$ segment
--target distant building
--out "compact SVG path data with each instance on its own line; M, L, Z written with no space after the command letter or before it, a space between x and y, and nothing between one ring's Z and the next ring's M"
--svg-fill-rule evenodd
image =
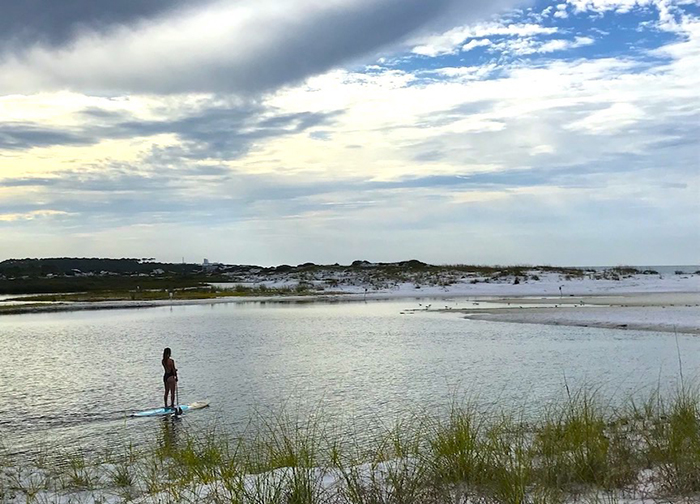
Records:
M203 270L206 271L211 271L217 269L218 267L222 266L222 263L214 262L210 262L208 259L204 258L203 261Z

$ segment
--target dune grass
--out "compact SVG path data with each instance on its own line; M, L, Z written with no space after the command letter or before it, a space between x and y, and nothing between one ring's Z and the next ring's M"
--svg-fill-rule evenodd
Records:
M548 409L537 421L527 421L510 411L483 411L470 404L455 405L445 415L416 414L378 433L357 438L339 434L337 429L318 420L322 415L304 419L283 414L254 418L245 432L235 436L214 429L185 435L184 439L161 439L151 447L127 447L120 452L92 458L76 452L62 456L62 465L12 467L6 458L0 456L4 469L0 478L0 502L53 502L62 497L63 501L90 502L110 501L319 504L387 504L478 503L535 504L574 502L621 502L622 497L661 502L698 502L700 498L700 395L697 388L684 388L666 398L655 392L642 404L631 401L615 409L595 393L583 391Z
M166 289L146 290L102 290L74 293L50 294L43 294L12 299L13 301L32 302L93 302L116 301L147 301L213 299L229 297L260 296L280 296L301 295L311 293L311 289L302 283L294 287L269 288L263 285L252 287L237 285L231 288L218 288L210 286L204 286L170 290Z

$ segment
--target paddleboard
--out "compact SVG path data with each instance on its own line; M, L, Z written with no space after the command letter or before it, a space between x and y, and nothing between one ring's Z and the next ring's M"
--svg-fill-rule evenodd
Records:
M148 410L136 412L131 415L133 417L141 417L164 416L178 414L177 408L159 408L157 409ZM205 401L199 401L186 405L178 405L183 414L189 412L196 410L205 408L209 406L209 403Z

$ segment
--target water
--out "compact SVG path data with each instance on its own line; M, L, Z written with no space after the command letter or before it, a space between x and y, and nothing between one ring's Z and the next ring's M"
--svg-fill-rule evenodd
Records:
M213 407L184 416L180 424L183 430L216 423L234 432L243 429L255 411L285 410L303 415L319 410L330 422L351 422L360 426L380 420L390 422L420 408L438 408L463 395L476 396L481 403L532 410L563 394L565 382L572 388L585 384L600 386L604 392L622 400L651 386L673 387L679 377L676 338L671 334L588 328L526 325L467 320L458 314L426 312L400 313L418 307L417 299L349 303L240 303L120 310L0 316L0 437L8 452L27 455L43 447L82 448L94 450L124 446L126 441L138 444L159 434L163 419L131 419L129 413L162 405L162 348L170 346L180 372L180 402L208 399ZM700 337L678 335L686 379L700 370ZM443 300L433 300L434 307L447 303Z
M668 276L678 274L677 271L681 274L693 274L697 271L700 271L700 265L657 265L653 266L631 265L631 267L641 271L651 270L656 272L663 276ZM620 267L618 266L594 266L592 267L584 267L584 269L591 268L600 271L608 270L615 267Z

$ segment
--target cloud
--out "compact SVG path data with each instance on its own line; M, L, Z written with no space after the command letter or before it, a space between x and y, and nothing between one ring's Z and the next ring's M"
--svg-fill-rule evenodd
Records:
M0 62L0 93L33 92L40 90L69 89L105 93L136 92L146 93L225 92L255 94L303 79L400 41L415 32L441 26L448 19L475 20L516 4L516 0L432 0L335 0L324 2L313 0L221 0L214 3L198 4L193 8L163 11L156 6L143 13L130 1L131 10L125 7L122 14L129 22L104 26L91 22L66 43L57 45L34 43L6 52ZM78 15L75 20L62 22L55 38L62 42L81 19ZM119 19L119 8L102 9L106 2L98 2L96 9L104 15L95 18ZM141 14L160 15L141 20Z
M451 78L458 78L462 80L480 80L486 78L498 69L496 64L492 63L478 66L446 67L440 68L425 73L432 73ZM487 46L491 44L483 44Z
M272 138L297 134L318 126L328 126L339 112L301 112L287 113L264 110L260 105L246 105L241 107L227 108L208 108L198 113L177 119L165 119L149 121L132 121L116 123L112 128L115 134L125 137L169 134L176 135L181 142L179 146L167 148L163 151L153 152L157 156L170 155L174 154L179 158L202 159L210 158L233 159L243 155L253 143Z
M660 5L664 0L565 0L574 7L575 12L589 12L604 13L608 11L615 11L619 13L625 13L637 7L652 5Z
M606 108L592 112L587 116L568 125L566 127L572 130L585 132L592 134L607 134L627 128L643 120L645 115L642 109L634 105L622 102L614 103Z
M433 57L441 55L456 53L462 47L466 47L470 43L464 44L469 39L479 39L496 36L505 37L529 37L537 35L548 35L558 32L558 27L547 27L531 23L520 23L488 22L458 27L438 35L433 35L417 39L413 42L414 46L412 52L419 55Z
M16 1L8 0L1 3L2 16L0 16L0 52L23 45L39 43L54 45L64 44L84 30L103 30L118 24L130 24L149 19L188 4L204 5L206 2L199 0L73 0L65 1L43 0L30 0Z
M466 44L461 48L462 52L467 52L473 49L480 47L487 47L493 44L491 42L489 39L472 39Z
M637 9L652 7L658 11L661 22L667 22L673 18L674 14L678 9L688 5L697 5L697 0L566 0L567 4L572 6L575 13L593 13L602 15L608 12L613 12L617 14L625 14Z
M520 56L536 54L544 54L575 49L593 44L596 41L591 37L577 36L573 39L540 39L527 37L512 39L507 39L497 42L492 42L488 44L490 52L497 52L506 55L511 55Z
M553 17L557 18L564 19L568 18L567 5L568 4L558 4L556 7L557 10L554 12Z
M39 124L15 122L9 122L5 123L0 123L0 150L24 150L36 147L45 147L55 145L87 145L96 142L88 136L78 133L43 127Z
M175 161L182 159L204 159L208 158L233 159L245 154L253 143L278 136L293 135L318 126L329 125L340 112L280 112L253 102L242 102L238 104L205 103L194 110L186 110L174 115L146 120L130 116L127 112L90 107L81 111L83 119L80 126L50 125L12 121L0 123L0 150L24 150L54 146L91 145L110 139L129 139L169 135L176 136L177 145L152 149L152 156Z
M69 214L66 212L55 210L34 210L26 213L0 213L0 222L5 222L24 221L42 218L61 216L65 216Z
M587 46L592 44L596 41L592 37L578 36L573 39L575 40L560 39L550 40L543 43L538 47L535 43L535 52L544 53L572 49Z

